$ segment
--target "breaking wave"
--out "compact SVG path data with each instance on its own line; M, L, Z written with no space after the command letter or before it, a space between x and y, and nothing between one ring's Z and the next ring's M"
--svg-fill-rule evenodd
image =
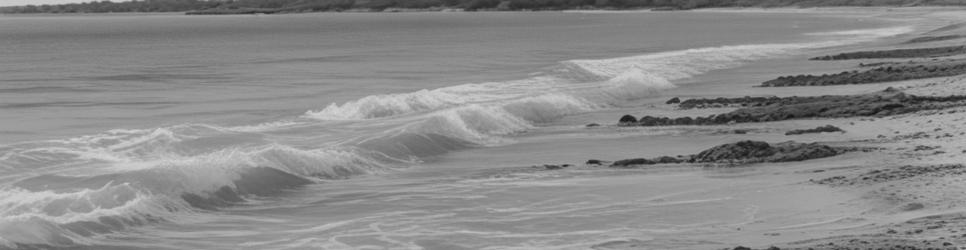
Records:
M662 90L677 87L672 82L715 70L735 67L754 60L792 54L805 49L846 45L911 32L912 27L894 27L890 28L815 33L808 35L826 37L822 41L805 43L742 45L700 48L616 58L564 61L549 71L528 79L510 81L460 85L408 93L374 95L341 104L333 103L321 110L305 112L305 117L321 120L356 120L385 118L472 105L481 105L502 107L514 105L525 99L551 94L558 96L557 100L546 103L547 112L559 112L553 106L567 106L577 100L582 103L580 109L568 109L566 115L611 106L616 103L651 96Z

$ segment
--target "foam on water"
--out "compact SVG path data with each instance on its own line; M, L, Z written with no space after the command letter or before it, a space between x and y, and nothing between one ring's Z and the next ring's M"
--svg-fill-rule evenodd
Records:
M374 95L341 104L333 103L321 110L305 112L304 117L321 120L357 120L385 118L470 105L485 105L502 106L511 105L521 99L548 94L566 95L570 98L557 98L562 101L550 105L568 105L569 99L583 99L590 102L581 106L593 108L605 108L617 102L637 99L650 96L661 90L676 87L672 82L715 70L735 67L749 61L795 53L804 49L846 45L911 32L912 27L893 27L888 28L816 33L808 35L824 37L821 41L801 43L738 45L690 49L616 58L564 61L550 71L528 79L511 81L474 84L466 84L407 93ZM585 112L590 110L580 109L572 112ZM595 97L589 101L586 97Z
M914 27L908 26L900 26L896 27L873 29L846 30L842 31L820 32L808 33L805 35L820 36L837 36L839 37L844 36L850 39L840 42L847 43L864 42L873 39L888 37L909 33L915 31Z
M120 231L126 227L141 225L173 217L174 211L188 211L179 203L161 196L153 196L135 188L129 183L103 185L99 188L87 188L68 191L38 191L19 188L5 188L0 193L0 244L11 248L15 247L14 243L61 246L77 244L88 244L94 241L88 237L95 234Z
M97 174L79 176L52 174L23 178L0 191L0 240L8 243L57 245L88 244L83 239L94 234L116 232L128 227L159 221L176 220L181 214L199 210L208 210L243 202L250 196L270 196L280 191L311 183L313 178L337 179L355 175L383 171L383 163L358 152L330 149L302 149L276 144L248 148L232 148L199 155L164 157L153 160L135 162L132 158L92 171Z
M713 70L733 67L747 61L789 53L806 46L801 44L775 44L771 45L749 45L694 49L620 58L593 60L577 60L565 61L550 72L528 79L514 81L476 84L467 84L431 90L424 90L408 93L369 96L342 104L331 104L322 110L306 112L305 117L322 120L355 120L384 118L469 105L483 105L502 106L513 105L523 99L549 94L558 95L557 102L547 102L548 106L561 105L570 105L574 99L584 99L582 106L590 108L604 108L615 102L631 100L649 96L660 90L675 87L671 82ZM579 109L570 112L586 112L592 109ZM596 97L596 100L586 100L586 97Z

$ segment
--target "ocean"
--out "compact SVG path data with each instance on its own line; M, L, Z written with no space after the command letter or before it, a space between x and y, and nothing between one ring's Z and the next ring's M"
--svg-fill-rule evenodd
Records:
M0 248L181 249L561 249L606 247L615 242L636 242L661 249L715 245L690 236L721 236L719 231L752 221L759 209L717 190L740 190L743 185L686 171L539 170L530 166L551 163L581 163L588 159L690 152L730 138L701 136L708 132L693 128L618 129L611 126L622 113L674 113L660 105L671 93L715 93L739 96L747 93L737 87L758 83L708 79L709 75L758 62L798 56L817 50L858 45L915 30L898 22L865 16L811 12L501 12L435 13L338 13L226 16L185 16L174 14L0 15Z

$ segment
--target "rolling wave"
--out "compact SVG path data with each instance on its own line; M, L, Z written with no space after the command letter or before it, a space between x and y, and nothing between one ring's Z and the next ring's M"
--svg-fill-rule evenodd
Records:
M608 107L617 102L648 97L661 90L677 87L672 82L715 70L735 67L754 60L792 54L805 49L846 45L911 32L912 27L894 27L890 28L815 33L808 35L828 37L822 41L805 43L739 45L691 49L617 58L564 61L550 71L528 79L510 81L460 85L406 93L373 95L341 104L333 103L321 110L305 112L304 117L321 120L357 120L385 118L470 105L506 106L511 105L521 99L548 94L565 95L570 97L558 99L563 102L553 104L568 105L571 99L578 99L586 102L583 106L600 108ZM584 108L573 112L591 111Z

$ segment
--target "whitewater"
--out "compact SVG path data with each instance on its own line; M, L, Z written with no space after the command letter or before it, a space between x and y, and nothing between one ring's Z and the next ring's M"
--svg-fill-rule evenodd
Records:
M725 13L710 15L742 25L765 20L812 28L790 32L795 40L732 37L735 43L708 44L704 42L660 44L654 52L636 53L621 49L606 57L563 54L564 60L533 62L540 67L506 67L518 53L514 38L494 50L512 50L488 62L472 62L471 71L442 75L443 79L460 79L464 82L415 85L404 91L392 91L392 82L359 92L310 89L304 83L317 80L302 76L291 85L269 87L287 89L284 96L257 96L258 90L244 87L273 79L253 74L236 97L217 97L233 91L231 79L213 76L262 69L288 80L287 64L246 68L227 68L197 58L184 62L216 73L187 70L164 74L148 73L132 78L86 78L83 83L67 81L62 87L90 86L111 89L104 104L52 100L49 104L4 103L6 109L56 106L85 108L127 103L123 93L155 88L159 95L185 95L192 111L184 114L164 113L126 115L137 110L121 108L102 112L130 118L116 124L138 124L129 128L74 124L73 128L100 129L104 132L63 136L57 127L18 134L25 138L0 145L0 248L96 246L102 248L238 248L266 249L425 248L434 249L483 248L570 248L627 234L619 228L586 230L558 225L560 231L546 232L532 228L532 235L507 229L541 224L554 215L605 216L598 223L620 219L605 214L642 209L729 200L726 196L666 203L654 198L652 204L533 203L527 207L499 207L501 202L474 203L491 197L486 194L509 188L565 185L568 178L529 182L549 178L540 173L486 169L487 162L446 160L451 153L534 144L529 136L579 133L585 123L615 121L583 121L561 124L562 118L640 108L642 102L662 97L663 92L687 85L692 77L760 61L798 55L808 51L866 43L911 32L916 27L888 25L881 21L843 25L835 16L737 16ZM592 24L579 23L562 32L580 32L589 25L601 29L624 29L632 20L622 14L594 13L555 13L545 19L592 18ZM66 91L25 88L28 69L7 69L11 78L4 80L0 94L24 96L49 91L67 96L98 90ZM437 209L384 211L378 207L409 202L414 199L453 199L465 201L465 208L442 205ZM341 63L365 65L364 59L313 58L296 60L290 67L307 71ZM273 109L231 115L212 120L222 106L237 104L231 100L252 100L245 109L271 105ZM487 25L495 19L514 18L535 26L534 30L563 28L505 14L466 14ZM269 28L294 22L308 25L329 17L299 16L273 18L270 23L246 20ZM459 19L453 16L403 16L401 21L415 25ZM339 25L383 25L386 17L360 16L341 21ZM375 45L346 38L343 50L382 60L376 54L355 48ZM390 64L358 74L378 77L379 72L405 71L411 64ZM438 165L477 166L469 176L444 174L457 170L432 169ZM666 232L685 229L689 223L666 222L643 231ZM283 106L296 93L317 108L300 109ZM25 126L44 121L43 110L22 110L18 112L42 112L21 125L10 123L3 127ZM163 98L143 98L151 110L165 110ZM495 228L461 226L469 221L503 222ZM493 166L524 166L537 163L511 158ZM177 33L178 26L159 26L150 20L139 25ZM678 29L705 24L707 16L696 16ZM344 90L365 82L364 78L346 76ZM446 58L438 58L415 72L434 71ZM204 86L199 93L176 92L197 82ZM647 22L674 22L677 17L660 14ZM280 224L291 226L250 231L251 225ZM589 34L581 47L592 50L597 34ZM214 28L234 25L218 18L193 21L218 23ZM501 24L483 27L509 33L533 31L513 31ZM679 33L656 29L652 35L673 36ZM486 79L487 72L506 73L497 80ZM425 239L453 236L452 243ZM161 15L155 22L186 17ZM491 238L508 239L502 243L486 245ZM625 39L646 41L633 32ZM481 212L506 215L477 218ZM93 17L78 17L84 22L100 22ZM407 61L407 52L391 60ZM139 62L110 55L123 63ZM21 114L1 114L10 121ZM53 25L66 20L39 20ZM615 175L611 181L632 181ZM483 51L466 57L478 57L491 52ZM309 41L295 36L293 44ZM78 68L70 64L50 69ZM1 17L51 19L56 17ZM0 46L17 46L17 40ZM275 213L294 214L290 219ZM479 65L498 65L491 70ZM181 230L200 232L191 236ZM206 95L218 100L207 103ZM723 32L707 36L729 36ZM417 77L409 82L427 81ZM215 36L200 39L227 39ZM361 36L352 31L345 36Z

